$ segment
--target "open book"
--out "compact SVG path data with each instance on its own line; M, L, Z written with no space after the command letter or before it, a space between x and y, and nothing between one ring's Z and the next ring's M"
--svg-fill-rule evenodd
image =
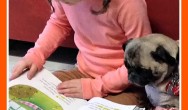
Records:
M44 69L38 73L35 77L30 80L27 79L27 75L25 73L16 79L13 80L9 82L9 110L145 110L134 105L123 105L112 102L103 98L95 97L87 101L83 99L65 97L64 95L57 93L56 88L56 87L61 81L57 78L51 73L45 69Z

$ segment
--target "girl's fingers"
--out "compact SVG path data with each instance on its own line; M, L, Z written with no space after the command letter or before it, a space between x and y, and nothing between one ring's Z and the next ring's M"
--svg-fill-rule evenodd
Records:
M64 89L69 88L73 88L77 87L77 88L81 86L81 84L80 86L81 80L79 79L72 79L74 80L65 81L61 83L57 86L57 89Z
M30 69L27 74L28 79L32 79L34 77L38 70L36 65L34 64L32 65L31 65Z
M16 78L22 74L24 70L28 68L28 66L26 64L22 63L18 63L14 68L11 75L9 79L12 80Z
M81 98L83 98L82 92L80 79L74 79L72 80L63 82L58 85L57 89L58 93L62 94L68 97Z
M82 92L77 89L79 88L71 88L67 89L64 89L58 90L58 93L62 94L68 97L77 98L83 98L82 93Z
M21 75L25 70L26 72L26 69L30 69L29 70L27 74L28 79L34 78L33 77L37 72L38 70L36 65L34 64L32 64L32 62L28 60L22 59L24 60L19 61L15 66L9 79L12 80L16 78Z

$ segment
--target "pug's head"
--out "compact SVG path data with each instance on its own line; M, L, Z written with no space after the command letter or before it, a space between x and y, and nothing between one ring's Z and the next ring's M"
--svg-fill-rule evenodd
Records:
M139 86L144 86L151 83L156 84L156 85L160 83L166 78L170 76L170 75L178 65L179 60L178 45L175 41L168 37L164 35L160 34L151 34L146 36L128 40L124 46L125 54L125 58L124 63L126 67L128 70L128 78L130 82Z

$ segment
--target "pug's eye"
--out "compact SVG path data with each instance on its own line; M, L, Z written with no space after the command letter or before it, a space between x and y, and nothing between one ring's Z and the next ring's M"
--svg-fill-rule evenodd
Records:
M156 77L160 77L162 75L158 72L153 72L153 75Z

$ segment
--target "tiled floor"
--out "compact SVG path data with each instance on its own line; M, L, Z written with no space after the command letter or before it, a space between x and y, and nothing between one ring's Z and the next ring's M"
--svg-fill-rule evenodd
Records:
M65 48L60 47L48 58L45 65L43 66L47 69L52 72L58 70L64 70L74 68L74 65L76 62L77 49ZM11 74L11 71L15 64L20 60L22 56L24 56L28 49L32 47L33 47L34 44L32 43L16 41L11 41L13 40L9 41L9 74Z

